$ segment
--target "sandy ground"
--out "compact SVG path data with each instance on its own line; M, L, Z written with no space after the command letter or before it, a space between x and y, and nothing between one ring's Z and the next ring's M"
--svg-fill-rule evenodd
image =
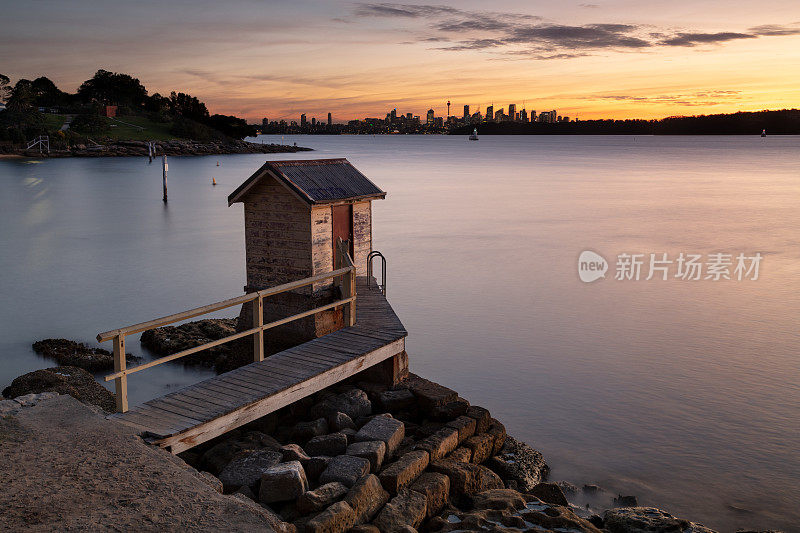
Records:
M69 396L62 395L21 410L15 416L0 417L0 531L272 531L257 505L250 506L233 497L220 494L196 471L171 454L144 444L130 428L109 420Z

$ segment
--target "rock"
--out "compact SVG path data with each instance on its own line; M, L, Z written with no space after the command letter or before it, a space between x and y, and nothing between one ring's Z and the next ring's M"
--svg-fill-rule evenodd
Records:
M305 470L308 478L315 481L318 480L322 472L326 469L331 457L325 456L316 456L310 458L305 464Z
M92 348L83 343L65 339L45 339L32 344L34 352L42 356L54 360L61 366L69 366L78 367L91 372L96 372L113 369L114 365L113 353L101 348ZM139 361L140 357L135 357L130 354L126 354L126 361L131 362Z
M237 456L221 470L218 477L222 483L225 493L231 493L244 486L249 488L255 491L260 480L262 473L271 467L277 465L282 459L282 453L267 449L248 452Z
M441 511L447 503L449 498L450 482L449 478L445 475L433 472L425 472L409 487L411 491L418 492L426 497L426 517L429 518L435 515Z
M328 423L330 430L335 431L340 431L344 429L355 429L355 424L351 418L347 414L339 412L337 412L328 416Z
M569 506L569 502L557 484L553 483L539 483L528 492L544 502L567 507Z
M556 483L565 495L568 494L575 495L580 489L575 485L566 481L558 481Z
M528 492L541 482L545 480L549 469L543 458L541 453L535 450L523 442L517 440L512 437L508 437L501 453L491 458L486 464L494 471L507 483L509 488L513 488L522 492Z
M276 502L289 501L293 500L301 496L308 489L308 484L306 476L302 466L298 461L290 461L290 462L278 464L268 469L262 474L259 495L260 501L267 504Z
M492 455L494 443L494 438L490 435L483 433L468 438L464 443L464 446L472 451L471 463L480 464L489 459Z
M522 509L526 507L526 500L524 496L518 492L512 489L492 489L475 494L472 500L473 506L477 509L491 509L505 511L512 511Z
M468 438L474 435L477 423L475 419L467 416L459 416L459 417L446 423L445 426L459 430L458 431L458 444L460 445Z
M297 533L296 528L291 524L284 522L281 517L269 508L258 504L245 495L237 493L232 496L264 518L268 528L279 533Z
M481 465L456 461L449 459L444 459L436 462L431 462L430 467L432 471L441 473L450 477L450 487L452 492L460 496L476 494L488 490L493 489L504 488L503 482L500 477L489 469Z
M468 409L465 415L470 417L476 420L476 429L475 433L485 433L488 429L491 416L489 411L482 407L472 405Z
M450 459L462 462L471 462L472 454L471 450L467 448L463 447L457 448L447 456Z
M296 503L296 507L299 512L303 514L308 514L321 511L330 505L339 500L347 494L348 490L344 485L338 482L333 482L322 485L314 490L308 491L299 497Z
M396 494L404 488L408 486L426 469L429 464L429 455L427 451L423 450L414 450L406 453L393 463L388 465L381 471L379 476L382 486L392 494Z
M337 412L344 413L353 420L361 417L370 415L372 411L372 405L366 393L359 389L353 389L351 390L326 399L311 408L311 415L317 417L326 417Z
M382 533L393 533L402 531L405 526L409 526L418 528L426 517L426 507L427 503L425 495L414 491L407 491L392 498L383 508L373 522L373 525L377 526Z
M344 434L347 438L349 444L356 442L355 437L355 436L357 432L354 428L345 428L340 431L340 433Z
M297 423L291 431L292 439L303 442L305 442L314 437L327 434L329 430L329 426L327 420L324 418L319 418L312 421Z
M167 355L214 341L236 333L236 319L207 319L187 323L177 326L166 326L145 331L141 336L141 343L144 347L158 355ZM184 359L184 364L200 365L214 368L219 372L230 370L246 362L253 362L245 359L232 364L232 360L237 358L233 353L231 344L224 344L204 350Z
M380 394L380 403L385 411L396 412L405 409L414 405L415 401L415 396L409 389L399 389L397 390L388 390Z
M336 481L343 483L346 487L351 487L362 477L369 474L370 464L367 459L345 455L340 455L331 459L326 468L320 476L320 483L327 483Z
M17 402L13 400L2 400L0 403L0 417L16 414L22 406Z
M614 498L614 507L638 507L638 502L637 497L632 495L624 496L619 494L618 497Z
M458 396L456 392L448 388L420 377L412 373L407 380L405 384L414 395L423 410L430 410L436 407L439 407L456 400Z
M21 396L15 397L12 401L19 405L17 407L29 407L35 405L41 401L54 397L58 396L58 393L52 392L45 392L41 393L32 393Z
M648 507L626 507L607 510L604 514L604 528L611 533L671 533L675 532L692 533L715 533L710 529L696 523L677 518L666 512L656 508Z
M310 458L305 452L303 448L296 444L286 444L279 449L282 454L284 462L293 461L307 462Z
M465 414L469 407L469 401L459 397L454 401L432 408L429 412L430 417L435 420L445 421L454 419Z
M355 523L355 514L352 508L345 502L337 502L307 522L304 529L308 533L342 533L348 531Z
M356 433L355 438L356 442L371 441L383 441L386 446L386 456L391 457L399 446L405 435L403 422L390 417L376 416L366 424Z
M495 419L491 417L487 430L487 434L492 435L494 439L493 454L494 455L498 454L503 447L507 436L504 425Z
M240 453L258 450L261 446L261 438L263 434L256 432L251 432L234 438L229 438L218 443L207 450L202 456L200 462L200 468L208 471L215 475L219 475L224 468Z
M384 442L380 441L366 441L362 442L356 442L346 447L346 454L352 456L367 459L370 463L370 471L375 473L379 471L383 463L386 447Z
M5 398L13 398L33 393L54 392L61 394L67 394L84 403L98 406L107 412L114 412L116 407L114 394L98 383L90 373L80 368L71 366L60 366L27 373L14 379L10 385L2 391Z
M425 450L429 452L431 461L435 461L444 457L455 449L458 445L458 430L447 427L443 427L435 433L417 443L413 448Z
M308 455L317 456L334 456L344 454L348 446L347 436L342 433L330 433L332 434L318 436L314 437L307 442L304 449Z
M583 492L589 494L595 494L601 491L602 490L598 485L594 484L583 484L585 485L581 488Z
M210 486L217 492L221 494L224 492L224 488L222 482L216 477L208 472L202 471L198 473L204 482Z
M254 491L245 485L240 487L234 494L243 495L252 500L257 502L258 498Z
M379 480L373 473L362 478L354 484L344 499L351 507L355 511L356 517L356 523L361 523L371 521L382 507L389 501L389 493L384 490Z
M370 524L363 524L361 525L357 525L350 529L349 533L382 533L377 527Z
M418 533L418 530L408 525L405 525L400 528L399 532L402 533Z

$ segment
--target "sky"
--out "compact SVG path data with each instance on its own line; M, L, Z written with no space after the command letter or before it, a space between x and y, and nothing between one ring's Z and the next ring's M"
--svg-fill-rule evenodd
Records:
M148 1L0 0L0 72L15 80L46 75L62 89L72 92L99 68L132 74L152 92L184 91L205 101L212 113L234 114L251 120L298 120L301 112L324 120L330 111L337 122L366 117L382 117L393 108L423 116L429 107L442 116L451 100L451 114L461 115L465 104L484 113L487 105L540 111L553 109L572 118L644 118L800 107L800 0L704 1L700 0L464 1L405 3L318 1Z

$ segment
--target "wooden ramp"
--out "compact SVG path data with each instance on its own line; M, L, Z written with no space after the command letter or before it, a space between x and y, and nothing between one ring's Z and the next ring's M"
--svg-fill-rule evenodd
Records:
M158 398L109 417L139 430L142 434L153 438L158 445L176 454L272 412L325 388L404 351L407 332L387 301L375 284L368 288L366 276L357 277L357 321L355 326L345 328L268 357L262 361L253 363Z

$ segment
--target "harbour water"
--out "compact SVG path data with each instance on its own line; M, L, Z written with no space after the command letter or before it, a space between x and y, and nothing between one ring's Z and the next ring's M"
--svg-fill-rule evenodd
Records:
M388 259L388 298L410 332L408 346L412 371L454 388L471 401L486 407L515 435L543 452L555 479L599 485L726 532L742 526L800 531L800 362L800 173L800 137L481 137L479 142L448 136L264 136L258 140L313 147L316 151L298 154L209 156L169 159L169 204L161 203L161 167L139 158L0 160L0 388L24 372L54 365L31 352L31 342L51 336L90 342L98 332L238 295L244 284L244 245L242 205L227 206L226 196L268 158L345 157L387 192L387 200L374 202L374 243ZM677 280L677 263L669 264L669 280L647 279L651 253L674 261L681 254L732 254L731 279ZM129 379L131 404L210 376L211 371L164 365ZM586 284L578 276L578 255L592 249L609 262L605 278ZM641 279L615 280L618 254L644 254ZM735 280L736 255L762 254L758 279ZM127 350L147 357L133 337Z

